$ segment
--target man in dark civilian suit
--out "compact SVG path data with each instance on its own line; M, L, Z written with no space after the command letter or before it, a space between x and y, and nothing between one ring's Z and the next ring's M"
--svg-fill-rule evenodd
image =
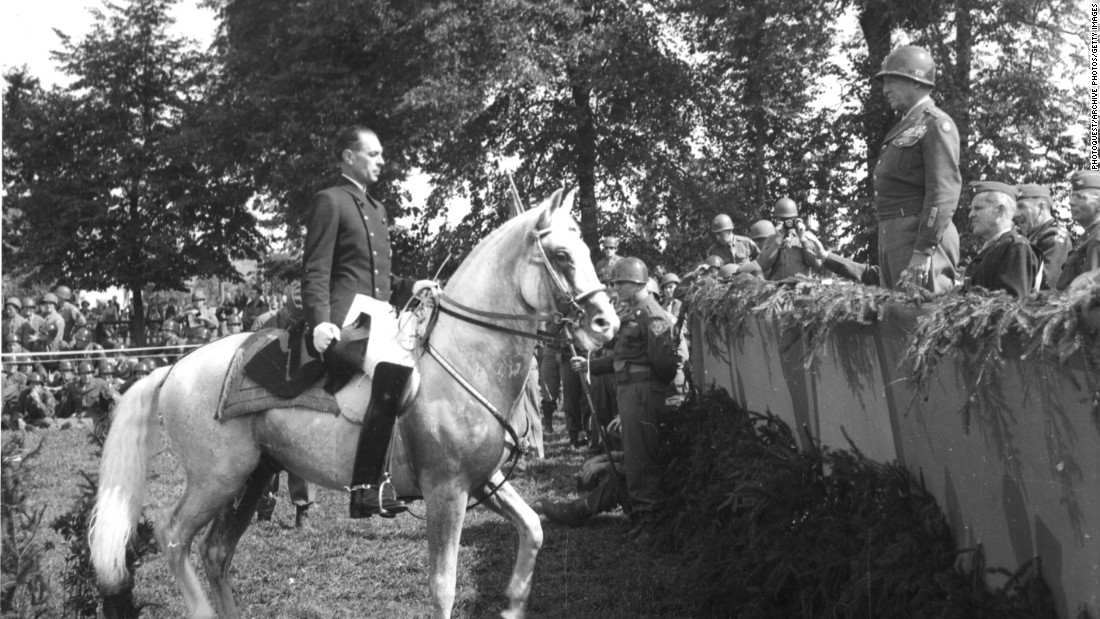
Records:
M378 179L384 162L383 150L376 132L361 126L352 126L337 134L334 151L342 174L337 184L314 195L307 214L301 293L306 328L315 349L330 370L336 373L354 371L361 367L365 353L365 340L360 339L357 346L346 340L341 343L341 330L349 316L348 312L357 293L382 301L390 301L395 288L407 288L409 280L393 280L391 276L391 248L388 233L388 219L384 206L367 191ZM378 484L386 480L384 461L398 410L396 405L407 375L397 371L391 376L392 364L380 364L374 371L373 393L361 433L352 481L351 517L364 517L374 514L390 517L407 509L407 504L395 498L383 497L380 505ZM413 293L426 284L418 282Z
M1016 201L1017 191L1013 186L993 181L980 181L971 185L975 195L971 203L969 217L973 233L985 242L964 273L964 290L977 287L993 290L1003 290L1016 297L1023 297L1032 293L1042 261L1041 256L1028 240L1013 230L1013 221L1017 208Z

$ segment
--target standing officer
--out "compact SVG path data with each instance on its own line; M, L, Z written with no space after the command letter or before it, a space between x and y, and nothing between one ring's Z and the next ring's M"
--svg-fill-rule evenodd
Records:
M959 169L959 134L951 118L932 103L930 93L935 83L935 65L927 49L904 45L887 56L880 71L873 77L882 83L882 91L893 110L903 113L903 117L886 135L873 176L874 200L878 222L879 262L883 286L896 289L905 281L935 292L945 292L953 286L959 254L959 237L952 220L961 192L961 177Z
M24 317L20 315L21 305L21 301L15 297L10 297L5 300L3 312L2 325L2 335L6 344L10 336L14 336L16 342L20 342L20 336L27 322Z
M1043 275L1040 290L1051 290L1059 279L1062 267L1071 248L1068 232L1062 224L1051 215L1052 198L1049 189L1045 186L1034 184L1017 185L1017 210L1013 220L1019 232L1043 253Z
M648 539L660 504L660 486L661 469L658 456L659 446L657 429L658 417L665 408L665 398L676 395L673 384L679 361L673 335L673 326L667 314L647 290L648 268L639 258L625 258L612 270L611 283L626 311L613 354L594 360L591 366L592 374L601 375L614 372L624 454L624 467L635 526L631 532L639 542ZM579 373L589 369L588 359L579 356L571 358L571 366Z
M759 254L759 250L755 243L749 238L734 234L734 225L731 218L725 214L719 214L712 221L710 228L714 241L707 251L706 256L719 256L725 264L731 264L740 265L756 258Z
M617 237L609 236L600 240L600 248L603 255L595 265L598 278L601 282L606 284L611 275L611 269L623 258L617 254L620 245L620 241Z
M1055 288L1059 290L1066 290L1075 278L1086 272L1100 269L1100 171L1090 170L1081 170L1071 175L1071 192L1069 201L1072 219L1086 230L1084 234L1068 255Z
M65 332L62 339L67 343L71 342L73 334L76 329L86 326L86 319L80 310L72 301L73 294L70 288L64 285L58 285L53 290L54 294L58 297L60 302L58 307L58 311L61 315L65 323Z

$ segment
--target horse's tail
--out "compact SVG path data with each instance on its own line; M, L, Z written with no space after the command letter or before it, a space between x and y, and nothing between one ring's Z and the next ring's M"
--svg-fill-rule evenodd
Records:
M100 466L97 497L89 528L89 539L92 563L98 577L99 587L104 594L118 593L129 581L126 563L127 546L141 512L144 496L148 464L159 434L156 430L156 401L160 386L168 372L168 368L161 368L135 384L120 398L112 414L111 426L104 445Z

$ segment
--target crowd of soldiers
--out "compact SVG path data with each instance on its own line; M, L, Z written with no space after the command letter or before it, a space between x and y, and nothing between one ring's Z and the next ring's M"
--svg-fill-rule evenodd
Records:
M63 428L75 426L99 427L120 396L135 382L158 367L167 365L189 350L219 337L242 331L245 320L261 324L275 315L256 286L249 301L237 305L228 303L216 309L207 307L207 294L199 289L192 293L190 306L179 311L171 304L150 309L146 316L148 338L145 347L137 348L126 345L127 313L112 300L103 310L92 310L86 300L79 308L72 302L73 294L68 286L58 286L35 301L32 297L10 297L5 300L2 325L3 343L2 424L5 429Z

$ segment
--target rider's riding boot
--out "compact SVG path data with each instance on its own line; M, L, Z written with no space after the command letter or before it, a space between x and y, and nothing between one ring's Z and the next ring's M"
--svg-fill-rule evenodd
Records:
M540 404L542 416L543 432L546 436L553 433L553 416L557 406L556 402L553 400L542 400Z
M408 509L408 504L396 497L391 486L388 493L378 487L386 484L385 462L403 390L412 370L404 366L383 362L375 366L371 398L360 434L352 480L350 514L351 518L362 518L377 514L391 518Z

